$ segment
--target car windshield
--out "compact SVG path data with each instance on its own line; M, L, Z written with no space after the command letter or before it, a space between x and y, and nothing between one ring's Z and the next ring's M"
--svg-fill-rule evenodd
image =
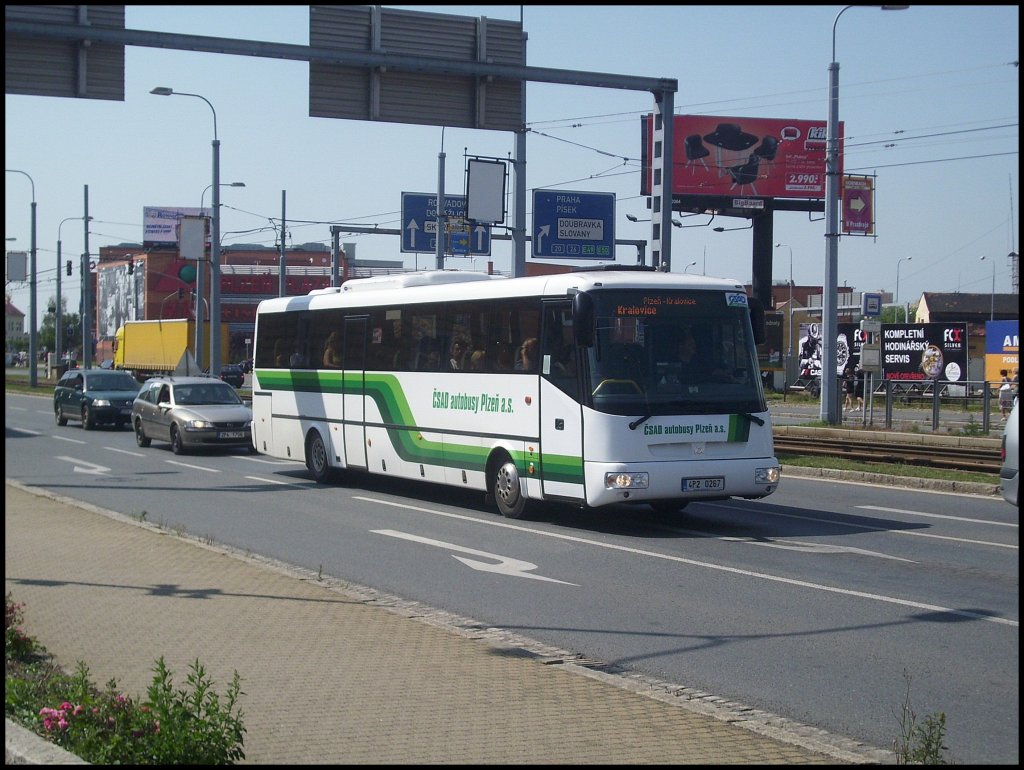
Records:
M127 374L100 374L87 377L86 384L88 390L97 391L138 391L139 385L137 381L131 376Z
M242 404L241 400L233 388L224 384L206 383L194 385L180 385L175 388L175 403L179 405L233 405Z

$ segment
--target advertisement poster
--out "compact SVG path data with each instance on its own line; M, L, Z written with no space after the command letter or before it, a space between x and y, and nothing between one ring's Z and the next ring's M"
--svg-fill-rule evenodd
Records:
M672 195L751 196L800 199L823 198L825 193L827 121L696 115L676 115L673 125L673 162ZM641 194L649 196L651 187L651 169L649 148L652 140L652 116L643 117ZM841 166L843 127L841 122L838 128Z
M1005 369L1011 376L1019 369L1019 320L1008 320L1006 321L985 321L985 380L991 382L998 382L1002 379L1000 372Z
M927 323L923 324L882 324L881 356L884 379L906 381L941 380L955 382L968 379L968 339L966 323Z
M157 207L146 206L143 210L143 241L145 245L162 244L177 244L179 239L178 227L179 221L183 216L204 217L212 217L212 210L207 208Z
M765 342L757 346L757 352L760 371L783 371L783 313L776 311L769 311L765 313L766 329L766 338Z
M820 323L801 323L798 350L798 377L804 379L820 377L822 365L821 330ZM848 323L837 324L836 359L836 374L840 377L848 366L855 371L859 370L860 353L863 337L858 324Z

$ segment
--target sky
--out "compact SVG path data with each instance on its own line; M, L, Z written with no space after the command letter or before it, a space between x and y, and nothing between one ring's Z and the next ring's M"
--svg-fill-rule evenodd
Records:
M1010 252L1019 252L1019 5L913 6L898 12L855 6L836 18L844 6L418 6L397 8L524 22L528 66L678 80L675 114L824 121L828 112L828 68L834 52L839 69L839 112L846 140L845 172L876 176L876 237L843 236L840 240L838 283L859 292L898 291L900 302L915 301L925 292L1011 292ZM82 218L88 186L90 254L102 246L142 242L143 207L210 205L212 112L200 99L151 95L157 85L203 96L216 110L222 184L241 180L245 188L222 187L222 244L276 244L284 197L288 245L330 243L332 223L399 229L402 192L436 192L440 152L445 152L445 192L463 195L466 157L509 158L516 143L510 132L309 117L307 63L128 46L126 50L124 102L5 95L5 167L25 173L5 173L5 231L7 250L30 250L33 186L37 210L37 308L40 321L56 287L58 234L64 259L76 259L74 276L61 275L66 308L77 312L81 281L76 265L85 245ZM640 118L654 108L651 93L530 82L526 85L528 229L534 188L614 194L616 239L650 239L648 216L647 199L640 195ZM308 45L309 6L126 6L126 28ZM702 226L673 230L671 271L717 275L750 282L752 238L745 219L714 222L736 230L719 233ZM773 281L820 286L824 280L825 224L821 214L776 212ZM401 259L410 267L433 268L434 254L402 254L397 235L349 235L358 259ZM496 270L512 270L511 242L494 239L490 258ZM29 313L29 284L7 282L6 290L19 310ZM488 257L447 259L446 268L483 269ZM636 248L619 246L615 261L635 264Z

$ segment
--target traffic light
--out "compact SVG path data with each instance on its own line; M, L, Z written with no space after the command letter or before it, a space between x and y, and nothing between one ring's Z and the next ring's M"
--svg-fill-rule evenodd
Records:
M177 272L178 278L184 282L190 284L195 282L197 277L196 269L194 265L188 262L184 262L179 268Z
M73 266L72 260L67 260L66 267L66 274L69 276L73 275L72 274Z
M178 299L183 301L184 297L184 288L180 287L177 289Z
M128 263L128 269L127 271L129 275L133 274L134 272L134 260L130 259Z

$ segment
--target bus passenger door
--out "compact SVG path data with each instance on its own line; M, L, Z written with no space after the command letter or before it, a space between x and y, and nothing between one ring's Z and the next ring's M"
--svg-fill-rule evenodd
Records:
M577 360L578 352L574 344L572 307L569 301L544 303L541 351L540 420L541 473L544 497L584 499L582 414Z
M346 318L344 327L343 384L343 422L345 466L351 468L365 469L367 465L364 422L365 418L364 382L367 318L363 316L358 318Z

